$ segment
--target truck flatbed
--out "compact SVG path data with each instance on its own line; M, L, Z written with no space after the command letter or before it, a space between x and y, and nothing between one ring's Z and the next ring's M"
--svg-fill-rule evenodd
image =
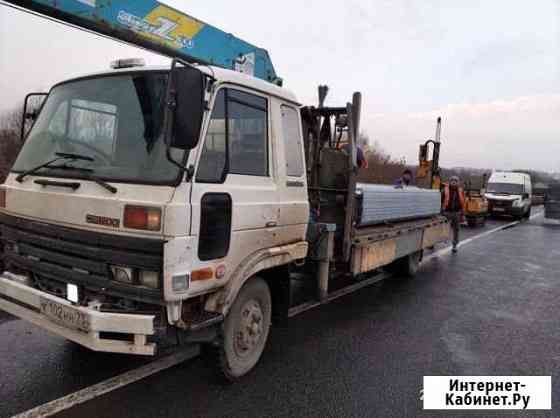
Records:
M338 298L378 282L399 273L413 276L422 258L423 250L431 247L440 242L446 241L449 237L449 222L444 216L435 216L429 218L413 220L364 228L355 228L353 232L350 271L346 274L333 274L329 266L323 267L324 274L318 273L319 280L316 285L313 280L306 280L305 276L292 278L290 299L292 302L288 311L288 316L292 317L320 305L328 303ZM334 261L337 257L333 253L333 248L329 246L329 239L325 239L322 251L315 255L325 264L327 259Z

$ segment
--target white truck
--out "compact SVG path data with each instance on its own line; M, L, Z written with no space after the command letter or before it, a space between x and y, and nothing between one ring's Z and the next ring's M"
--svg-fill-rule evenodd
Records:
M485 195L488 201L489 209L489 213L493 215L508 215L520 219L527 219L531 216L532 200L532 184L530 175L525 173L509 172L495 172L490 177L488 181L487 190Z
M290 91L271 82L221 67L173 61L171 67L148 68L127 60L117 62L111 71L67 80L52 87L4 184L0 186L0 305L0 309L95 351L149 355L172 342L180 348L207 345L217 352L221 371L229 380L241 377L254 367L264 350L272 320L289 317L380 280L395 271L413 276L426 249L449 238L447 219L436 214L424 218L362 226L357 223L356 156L355 138L359 129L360 94L344 107L302 107ZM344 136L349 144L344 150L336 145Z

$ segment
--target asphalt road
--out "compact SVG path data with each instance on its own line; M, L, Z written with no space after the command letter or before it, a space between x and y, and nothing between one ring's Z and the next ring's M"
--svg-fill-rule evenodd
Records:
M212 368L204 358L194 359L60 413L62 417L86 417L287 416L339 417L344 416L391 417L560 416L553 394L560 393L560 303L560 228L542 226L542 217L473 241L460 248L459 254L434 257L425 262L414 281L388 280L291 319L285 326L272 329L271 338L259 365L250 375L234 385L225 385L216 379ZM29 324L0 314L0 416L10 416L145 364L149 360L115 355L93 353L48 334ZM465 413L423 411L419 396L423 375L552 375L553 411ZM485 228L464 231L465 237L484 232L510 221L490 221Z

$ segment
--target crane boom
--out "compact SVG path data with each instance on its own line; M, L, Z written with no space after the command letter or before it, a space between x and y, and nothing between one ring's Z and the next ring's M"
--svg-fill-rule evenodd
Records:
M232 35L155 0L3 0L6 2L37 13L122 41L174 58L178 58L189 62L215 65L249 74L273 83L281 85L281 80L277 76L267 51L244 41Z

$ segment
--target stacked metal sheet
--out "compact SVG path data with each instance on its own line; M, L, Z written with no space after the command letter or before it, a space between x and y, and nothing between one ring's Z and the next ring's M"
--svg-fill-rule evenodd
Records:
M399 188L392 186L373 184L357 183L358 203L358 226L373 225L388 222L393 222L425 218L439 214L441 210L441 193L436 190L422 189L415 187L409 187Z

